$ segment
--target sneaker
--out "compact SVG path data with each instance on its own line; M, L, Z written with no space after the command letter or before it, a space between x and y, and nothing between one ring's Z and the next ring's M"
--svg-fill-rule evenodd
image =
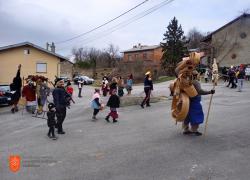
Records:
M52 136L51 139L53 140L57 140L57 137L56 136Z

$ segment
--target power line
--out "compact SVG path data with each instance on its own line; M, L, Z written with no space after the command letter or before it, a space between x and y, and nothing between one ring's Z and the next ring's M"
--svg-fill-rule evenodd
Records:
M174 1L175 0L166 0L158 4L143 12L142 12L131 18L110 28L103 33L103 32L99 34L98 33L96 37L88 38L84 39L76 43L76 44L80 43L85 42L85 44L88 44L98 39L106 36L134 22L150 14L164 6ZM63 50L70 46L67 46L59 49L57 50Z
M139 4L128 10L116 17L96 27L86 32L80 34L71 38L57 42L54 43L59 44L67 42L80 37L90 33L110 23L123 16L133 10L142 5L148 1L150 0L145 0Z

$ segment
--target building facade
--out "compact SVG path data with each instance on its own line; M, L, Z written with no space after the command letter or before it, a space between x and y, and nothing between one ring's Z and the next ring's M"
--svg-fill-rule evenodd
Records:
M138 46L135 46L131 49L129 49L125 51L122 52L124 53L123 60L125 62L133 62L140 61L140 60L145 62L146 63L150 64L154 64L158 66L158 68L159 68L161 64L162 50L161 46L159 45L149 46L138 44Z
M243 14L210 34L203 39L202 43L203 49L206 53L205 64L211 65L213 63L212 58L216 58L218 63L220 67L224 66L229 67L232 65L237 66L241 64L250 64L250 14Z
M16 74L18 65L21 64L22 66L21 73L21 77L25 78L29 75L41 75L49 78L52 82L55 78L55 76L61 76L61 63L65 61L69 61L68 59L62 56L52 52L33 44L29 42L23 42L25 43L16 44L8 46L0 47L0 83L11 83Z

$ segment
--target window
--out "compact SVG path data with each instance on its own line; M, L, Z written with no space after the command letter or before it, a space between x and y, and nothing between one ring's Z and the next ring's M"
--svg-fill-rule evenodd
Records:
M128 61L132 61L132 56L130 55L128 55Z
M138 60L139 56L138 54L135 54L135 59Z
M30 54L30 49L24 49L24 54L26 55Z
M36 72L39 73L47 73L47 63L37 63L36 66Z

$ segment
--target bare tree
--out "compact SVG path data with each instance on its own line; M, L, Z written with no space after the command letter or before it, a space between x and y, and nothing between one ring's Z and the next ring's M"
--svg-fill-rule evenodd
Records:
M100 57L101 51L97 49L93 48L92 48L88 51L88 55L90 63L92 67L93 73L93 78L96 78L96 72L97 62Z
M200 42L202 39L203 37L204 39L204 34L196 29L197 28L194 28L190 30L187 35L188 43L188 49L193 49L200 48Z
M82 48L74 48L72 49L72 53L74 56L74 60L76 63L81 61L81 62L86 60L88 56L88 54L87 49L85 49L81 47Z
M119 47L112 44L109 44L109 45L106 52L109 54L108 63L109 67L114 67L116 63L116 58L117 58L120 56L118 55L119 51Z

